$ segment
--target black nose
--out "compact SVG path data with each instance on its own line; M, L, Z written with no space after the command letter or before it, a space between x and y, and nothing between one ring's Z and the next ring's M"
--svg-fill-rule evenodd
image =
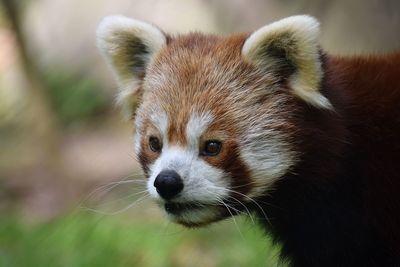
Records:
M161 172L160 172L158 176L156 178L154 184L160 196L165 199L168 200L172 198L182 191L183 187L184 187L183 182L181 178L178 173L172 170L165 170Z

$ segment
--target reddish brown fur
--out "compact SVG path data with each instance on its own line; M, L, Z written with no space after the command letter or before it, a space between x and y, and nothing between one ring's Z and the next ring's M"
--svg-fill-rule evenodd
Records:
M354 166L355 170L360 172L364 179L366 189L363 193L366 216L387 242L391 242L392 248L397 248L396 253L400 256L400 171L398 163L400 159L400 53L378 56L343 58L332 58L327 63L330 78L342 80L340 85L331 87L331 90L338 90L342 95L340 99L343 111L347 118L347 126L351 133L351 145L356 154L357 162Z
M149 94L148 101L160 101L152 104L161 106L172 119L168 129L168 139L170 143L182 146L186 145L185 129L192 111L209 111L216 119L200 140L204 140L223 133L224 148L217 157L203 157L208 163L224 170L232 176L232 188L245 195L253 188L250 169L239 156L240 137L246 135L247 128L240 126L238 113L245 112L249 105L259 105L259 112L278 116L264 130L272 129L285 134L287 139L300 156L296 165L276 184L273 192L258 199L269 216L271 221L262 221L275 238L283 244L283 255L288 256L295 266L335 266L378 265L395 266L400 264L400 170L397 162L400 158L400 53L382 56L340 58L321 54L324 74L320 90L333 105L334 111L316 109L292 94L284 78L264 76L255 66L242 60L241 48L248 34L221 37L192 34L168 39L168 45L160 52L148 74L152 76L160 72L174 75L168 83L159 84L157 90ZM241 101L233 102L228 91L222 89L211 67L217 63L227 74L223 78L239 81L241 88L255 88L263 86L265 91L251 93L242 98L248 101L245 106ZM142 134L142 150L139 157L145 167L158 156L148 152L147 135ZM243 196L237 195L237 199L244 200ZM252 208L259 213L257 207Z
M299 102L300 115L293 124L298 125L297 138L297 148L303 152L302 159L296 167L277 184L277 190L271 195L262 200L280 208L264 207L271 218L272 224L264 223L277 239L283 243L282 254L288 256L294 266L398 266L400 262L400 170L397 162L400 158L400 53L379 56L342 58L323 55L324 78L321 89L335 107L335 112L318 111Z

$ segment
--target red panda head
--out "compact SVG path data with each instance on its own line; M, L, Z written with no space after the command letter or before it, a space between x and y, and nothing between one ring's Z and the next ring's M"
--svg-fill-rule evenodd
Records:
M296 121L304 104L321 109L331 109L330 103L319 91L322 74L319 50L317 42L319 26L315 19L307 16L290 17L266 26L251 34L238 34L225 37L195 33L173 37L165 34L153 25L120 16L104 18L98 29L98 44L113 70L120 87L118 100L129 115L135 114L135 150L148 180L148 192L162 206L173 221L189 226L203 225L242 211L256 199L272 190L275 183L291 170L301 155L296 145L298 127Z

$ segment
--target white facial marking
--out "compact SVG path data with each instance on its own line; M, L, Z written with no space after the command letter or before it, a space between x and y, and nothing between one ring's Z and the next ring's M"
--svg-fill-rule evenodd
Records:
M193 113L190 118L186 127L186 134L189 148L193 150L199 147L199 142L198 144L199 139L204 132L210 124L212 122L213 118L211 114L207 112L203 112L205 113Z
M167 142L166 138L167 134L168 124L169 124L168 119L168 117L165 111L160 111L153 113L150 118L152 123L156 127L160 134L163 138L165 142Z
M134 144L134 151L137 155L140 151L140 149L141 133L140 131L143 127L143 120L142 116L138 115L137 115L134 122L134 126L135 132L133 140Z
M152 115L150 115L150 119L152 124L156 127L159 132L161 136L166 137L163 139L163 143L167 144L166 135L168 127L168 117L165 111L164 111L160 109L153 109L152 111ZM140 152L140 147L141 135L140 130L143 126L143 118L139 115L136 116L135 124L136 132L135 130L134 144L134 148L136 153Z
M249 167L252 173L252 178L255 184L252 190L248 195L250 197L256 197L265 194L265 190L272 189L274 183L282 177L296 161L296 155L291 149L290 145L286 140L284 134L276 131L263 128L262 125L268 120L265 117L258 120L264 120L264 123L260 122L256 122L253 127L250 128L246 134L246 139L244 143L249 144L241 149L241 156Z
M151 174L148 183L148 190L151 196L160 201L161 200L154 186L154 181L159 173L164 170L174 170L180 175L184 183L184 188L175 202L189 202L212 203L217 203L219 198L223 198L227 196L227 190L228 182L224 177L223 171L212 166L207 163L198 156L198 151L190 150L174 146L170 147L163 147L162 154L150 168Z

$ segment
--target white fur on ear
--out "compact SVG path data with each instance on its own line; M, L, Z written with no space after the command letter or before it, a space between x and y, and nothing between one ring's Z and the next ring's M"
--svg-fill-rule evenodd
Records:
M242 55L249 60L261 66L265 71L273 73L279 68L295 68L288 78L289 86L293 89L293 93L308 103L316 107L327 109L333 108L328 99L319 92L320 85L323 75L320 58L318 41L319 33L319 23L315 18L305 15L299 15L286 18L263 27L251 34L245 42L242 49Z
M117 98L117 102L122 105L123 111L128 113L127 115L131 116L137 94L142 82L147 67L154 57L157 52L166 44L166 36L156 27L150 24L140 21L128 18L120 15L108 16L101 21L97 29L97 44L102 53L109 64L119 85L119 93Z

